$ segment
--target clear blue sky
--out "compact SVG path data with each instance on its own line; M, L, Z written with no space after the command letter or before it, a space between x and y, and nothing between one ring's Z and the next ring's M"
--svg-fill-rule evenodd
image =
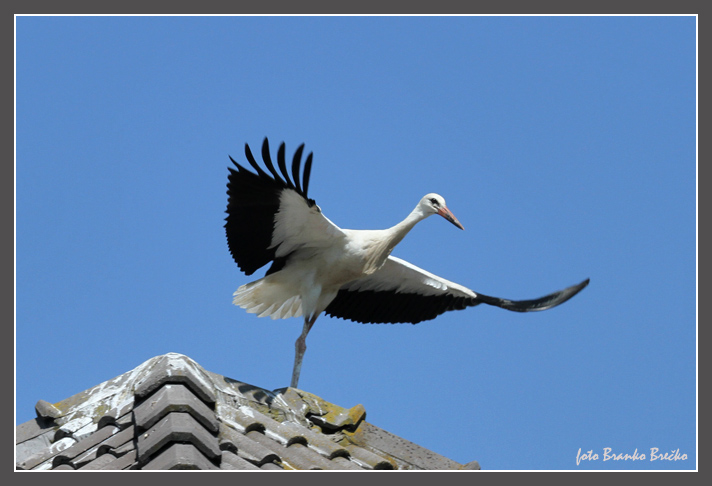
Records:
M484 469L695 469L696 460L696 18L680 17L18 17L16 27L16 423L33 419L36 400L58 401L125 372L156 355L179 351L213 372L268 389L288 386L301 320L258 319L231 304L232 292L261 273L246 278L230 258L224 233L228 154L242 161L245 142L257 149L266 135L292 152L303 141L314 156L310 193L332 221L345 228L385 228L402 220L426 192L440 192L467 231L434 217L416 226L393 254L484 294L515 299L535 298L591 277L590 287L560 307L540 313L520 314L485 306L450 313L417 325L364 325L321 316L310 335L299 387L344 407L364 404L369 422L461 463L478 460ZM687 461L602 461L605 446L619 453L681 450ZM575 464L579 448L599 454L599 460Z

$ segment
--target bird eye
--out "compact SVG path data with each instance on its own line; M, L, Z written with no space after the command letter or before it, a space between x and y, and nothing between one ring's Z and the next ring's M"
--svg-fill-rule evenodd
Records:
M430 201L435 207L439 206L439 202L435 198L431 198Z

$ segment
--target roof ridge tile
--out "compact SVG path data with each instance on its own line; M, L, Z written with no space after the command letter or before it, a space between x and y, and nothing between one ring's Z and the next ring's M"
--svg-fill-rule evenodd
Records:
M138 435L137 445L138 459L141 464L145 464L152 460L153 455L170 444L176 442L193 444L201 453L211 460L217 460L221 455L218 443L217 437L200 425L194 417L188 413L182 412L170 412L147 431L143 432Z
M184 412L188 413L201 423L205 428L212 432L218 432L218 423L214 412L187 387L182 384L171 384L167 383L141 402L133 409L135 424L142 430L146 430L167 414L171 412Z
M142 468L146 470L188 469L199 469L203 470L220 469L215 465L202 454L194 444L178 443L174 443L164 449L155 457Z
M155 358L156 362L146 374L137 380L134 389L135 397L142 398L151 395L155 390L167 383L178 383L185 384L202 400L211 406L216 400L216 395L213 389L214 384L201 367L191 359L186 356L176 353L170 353Z

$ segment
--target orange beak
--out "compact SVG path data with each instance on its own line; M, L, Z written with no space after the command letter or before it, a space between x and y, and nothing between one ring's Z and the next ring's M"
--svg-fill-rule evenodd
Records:
M438 214L459 228L463 230L465 229L462 225L449 209L447 207L443 207L438 210Z

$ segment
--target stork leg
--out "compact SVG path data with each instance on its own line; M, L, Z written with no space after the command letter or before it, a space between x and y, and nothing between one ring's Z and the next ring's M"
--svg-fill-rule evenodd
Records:
M290 386L293 388L297 388L304 354L306 350L306 338L309 332L316 320L318 315L315 315L311 317L305 317L303 331L295 343L295 356L292 379Z

